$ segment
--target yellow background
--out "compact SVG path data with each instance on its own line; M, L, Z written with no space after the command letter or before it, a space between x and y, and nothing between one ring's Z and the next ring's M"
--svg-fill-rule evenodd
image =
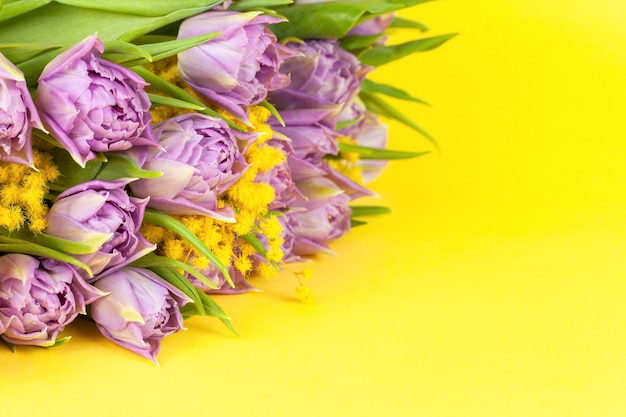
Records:
M365 416L492 417L541 416L625 416L626 408L626 186L624 123L626 92L626 4L621 0L448 0L419 5L406 14L431 26L430 34L462 33L445 46L377 70L375 79L397 83L433 104L433 108L398 103L438 139L443 151L415 160L395 162L373 187L383 197L374 203L392 206L394 215L375 219L332 246L338 256L320 256L314 263L316 275L310 284L318 299L314 305L303 305L294 300L295 279L288 274L260 284L266 293L218 298L243 338L233 337L214 319L194 318L188 322L188 331L170 337L162 344L159 367L100 338L94 328L82 321L66 330L74 340L58 349L20 348L16 354L0 348L0 395L3 415L64 415ZM428 143L400 125L391 124L392 147L413 150L430 149Z

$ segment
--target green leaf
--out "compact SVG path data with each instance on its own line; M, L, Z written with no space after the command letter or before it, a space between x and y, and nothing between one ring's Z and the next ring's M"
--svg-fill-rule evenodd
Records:
M47 4L52 0L22 0L20 1L11 2L7 4L3 4L0 1L0 23L16 17L22 14L24 14Z
M200 301L202 304L207 316L212 316L217 318L235 335L240 336L236 330L231 323L231 319L217 303L209 296L202 291L198 291L198 294ZM181 311L185 317L189 314L189 310L186 305L182 307Z
M192 300L192 305L187 304L185 307L189 310L194 311L193 315L206 315L205 309L199 294L201 293L198 289L191 284L185 277L176 270L165 266L154 265L154 266L147 268L178 289L186 295Z
M57 338L54 343L50 346L46 347L49 348L61 346L67 343L71 340L72 337L70 336L64 336L66 337Z
M422 32L426 32L429 30L427 26L420 22L415 21L396 16L393 20L389 26L389 28L410 29L416 29Z
M368 216L379 215L391 214L391 209L387 207L381 206L367 206L351 206L352 211L351 216L354 217Z
M85 166L85 168L81 168L73 159L68 152L60 148L58 148L51 151L56 165L62 167L61 177L53 183L62 189L66 189L78 184L86 182L93 179L99 171L105 159L100 154L96 159L88 161Z
M74 7L54 2L41 7L33 12L22 14L4 22L0 27L0 38L5 43L46 43L53 39L54 43L67 46L72 45L97 32L99 39L104 42L116 40L129 41L172 23L197 14L210 8L215 2L203 2L205 6L188 8L179 7L176 2L172 2L171 11L166 14L157 16L144 16L120 13L119 10L98 10L91 8ZM5 56L15 64L20 64L38 56L40 51L33 51L27 54L22 51L3 49ZM62 50L57 49L47 56L47 62ZM131 5L140 2L125 1L124 3ZM117 2L107 2L98 3L110 5ZM89 5L96 3L89 1Z
M340 39L340 44L343 49L350 51L356 51L368 48L374 44L383 34L378 34L376 35L370 35L366 36L362 35L356 35L346 36Z
M189 317L195 315L208 316L217 317L232 333L239 335L230 322L231 319L217 303L206 294L195 287L181 274L174 268L163 266L155 266L149 268L149 269L180 290L194 302L181 307L180 310L184 317Z
M427 132L410 118L405 115L383 99L376 95L368 92L362 91L359 96L369 111L394 119L406 125L422 135L430 141L434 146L438 148L438 145L434 138Z
M362 120L363 120L364 116L362 116L355 119L344 121L337 122L335 126L335 130L340 130L349 127L358 123Z
M61 238L43 233L33 233L26 229L22 229L11 234L11 235L24 241L30 242L40 246L49 248L61 252L72 255L76 255L89 254L95 251L94 247L74 241ZM0 233L7 234L6 230Z
M241 237L256 250L262 257L266 258L267 252L266 248L258 238L257 236L251 233L246 234Z
M137 59L138 56L148 62L152 62L152 55L142 47L129 42L113 40L108 41L104 42L105 48L104 52L102 56L105 59L120 64L127 59Z
M261 8L270 8L278 6L281 6L293 3L293 0L235 0L232 4L227 10L242 11L248 11L257 10Z
M309 39L313 38L317 39L340 38L346 35L347 32L358 23L367 10L365 7L355 4L332 2L327 3L298 4L285 7L281 7L275 8L276 12L286 17L289 20L286 22L270 25L270 29L274 32L279 39L291 37L305 39Z
M12 344L13 343L8 342L2 338L0 338L0 342L7 346L9 350L10 350L14 353L18 352L17 351L16 345Z
M107 161L101 165L100 171L96 174L95 179L110 181L122 178L158 178L162 176L162 172L156 171L143 170L134 159L127 155L123 154L110 153L106 155Z
M273 115L284 128L285 125L284 120L277 110L271 103L267 101L263 101L260 105L270 111L271 115Z
M180 39L142 45L144 49L148 51L152 56L154 61L166 58L172 56L196 46L201 45L215 38L221 34L220 32L212 32L196 36Z
M144 221L163 227L175 233L179 236L184 239L204 256L216 265L216 266L224 276L229 285L234 288L234 284L231 279L227 269L214 254L197 236L181 223L167 214L152 210L146 210L144 214Z
M343 38L353 27L374 15L383 14L430 1L432 0L343 0L318 3L301 4L297 3L289 6L274 8L278 14L285 16L289 21L272 25L271 30L281 39L292 37L303 39L315 39Z
M151 43L139 46L132 43L119 41L110 41L105 44L106 46L110 45L114 46L110 50L106 49L103 58L110 60L124 66L130 67L147 64L153 62L173 56L195 46L200 45L218 36L220 32L215 32L178 40L171 40L155 43Z
M95 9L112 12L152 17L166 15L182 9L193 8L197 8L208 9L222 2L224 0L175 0L177 1L165 0L133 1L125 0L108 0L104 1L82 0L55 0L59 3L82 8Z
M89 267L89 266L70 255L42 246L29 242L17 243L0 243L0 252L11 253L20 253L29 255L46 257L68 263L78 267L86 271L90 277L94 275ZM0 242L4 242L6 240L0 237Z
M131 265L146 268L150 268L156 266L163 266L171 268L176 268L185 271L212 289L218 289L219 287L211 281L203 274L195 268L188 264L179 260L174 259L163 256L159 256L152 253L145 255L136 261Z
M395 150L374 148L355 145L344 143L339 143L339 148L340 152L353 152L359 154L359 159L366 160L394 160L415 158L430 153L429 151L421 152L415 152L399 151Z
M419 39L396 45L376 45L371 48L360 55L360 60L363 64L377 67L402 58L414 53L428 51L436 48L456 36L458 34L447 34L433 37Z
M174 98L197 105L205 109L198 112L214 117L217 117L225 120L228 125L235 130L240 131L244 131L246 130L229 120L227 119L217 112L207 107L199 100L183 89L163 79L145 68L140 66L130 68L139 75L154 88Z
M364 79L361 85L361 91L369 93L378 93L386 95L395 98L414 102L430 106L430 104L418 98L412 96L405 91L389 85L380 83L368 79Z
M200 111L204 110L206 107L191 103L181 100L165 96L149 93L147 93L153 107L162 106L176 107Z
M367 222L359 220L353 219L352 218L350 219L351 227L356 227L360 226L368 224L367 223Z

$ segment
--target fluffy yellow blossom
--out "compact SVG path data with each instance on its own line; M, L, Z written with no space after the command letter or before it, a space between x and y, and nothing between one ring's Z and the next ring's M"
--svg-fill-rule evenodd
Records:
M303 285L301 285L296 288L296 295L303 303L308 304L315 302L315 298L311 291L310 287Z
M276 275L278 271L277 271L276 267L273 266L267 263L261 263L257 265L255 271L257 275L261 278L265 279L269 279Z
M203 242L224 265L231 265L246 276L252 272L253 267L252 256L256 254L256 249L239 237L252 233L261 233L266 237L268 264L254 265L255 272L262 276L269 276L275 273L276 269L270 262L276 264L281 262L284 255L280 247L284 242L281 236L282 227L279 221L272 216L268 216L268 205L275 199L275 191L270 185L257 180L258 174L267 172L286 160L284 154L266 143L273 137L271 126L266 122L270 116L270 111L260 105L248 109L249 126L243 125L223 109L215 109L224 117L237 124L248 131L258 133L245 146L243 156L249 166L245 173L218 200L218 205L233 207L236 223L223 223L205 216L175 216L181 222ZM173 233L157 226L145 224L142 228L142 233L151 242L157 244L158 250L166 256L191 263L201 269L209 265L209 260L196 251L190 244ZM176 57L158 61L150 66L150 70L162 78L185 90L201 100L182 80L178 74ZM151 109L154 123L188 112L188 110L163 106Z
M4 227L10 231L14 231L26 225L35 233L45 231L46 224L45 217L48 211L45 201L45 197L48 192L48 184L53 181L59 176L59 172L50 155L34 149L33 154L34 164L37 170L25 165L6 162L0 162L0 227Z

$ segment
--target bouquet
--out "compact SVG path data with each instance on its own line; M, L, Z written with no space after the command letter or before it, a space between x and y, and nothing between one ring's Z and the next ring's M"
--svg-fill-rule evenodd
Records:
M416 157L426 153L387 149L387 129L381 118L396 118L432 141L431 137L386 98L421 101L395 86L374 82L367 77L377 67L415 52L436 48L454 35L423 37L402 44L386 45L388 27L425 32L423 24L398 17L396 12L427 0L383 0L322 2L310 0L200 0L162 1L6 0L0 3L0 338L7 345L59 346L70 339L60 333L79 315L87 315L106 338L155 362L161 340L183 328L183 319L195 315L214 316L234 331L228 317L210 296L215 293L235 294L254 290L253 277L268 277L287 265L330 250L328 244L363 222L363 216L388 213L387 207L354 205L356 199L373 194L366 186L380 174L389 160ZM312 274L308 267L293 272L299 283L295 293L305 302L313 299L304 281Z

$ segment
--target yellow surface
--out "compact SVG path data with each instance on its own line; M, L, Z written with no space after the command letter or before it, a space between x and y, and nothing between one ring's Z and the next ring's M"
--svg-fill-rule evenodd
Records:
M373 220L333 246L338 256L318 257L311 285L319 301L313 305L299 304L293 297L296 281L287 274L262 285L266 293L218 298L243 337L232 337L215 320L195 318L188 322L188 331L172 336L163 343L159 368L99 337L87 323L70 326L71 342L58 350L20 349L16 354L0 349L0 397L5 415L69 415L354 416L502 417L531 416L626 416L626 185L624 123L626 92L626 4L621 0L449 0L416 6L409 14L429 25L433 34L462 33L444 47L377 71L379 81L403 81L406 88L435 106L402 105L441 142L442 152L409 162L395 162L375 187L395 215ZM428 149L427 143L399 125L392 125L393 147L414 150Z

